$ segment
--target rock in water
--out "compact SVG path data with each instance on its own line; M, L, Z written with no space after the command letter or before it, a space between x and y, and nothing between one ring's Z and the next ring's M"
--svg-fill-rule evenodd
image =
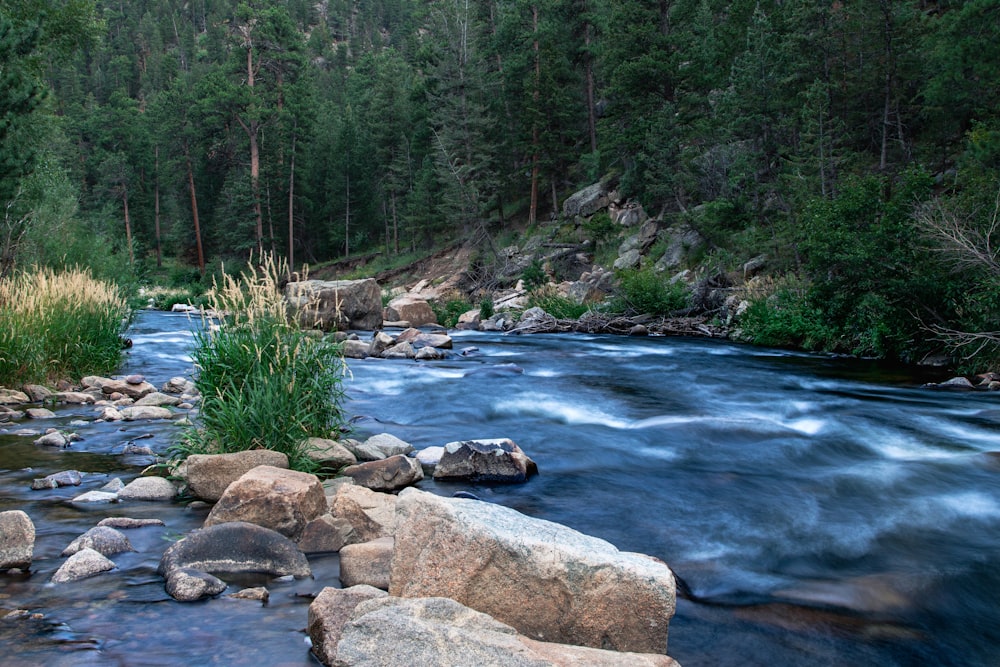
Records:
M52 577L52 583L66 583L90 577L115 568L115 564L94 549L85 548L70 556L67 560Z
M537 474L537 465L510 439L492 439L490 440L472 440L448 443L433 473L434 479L463 479L473 481L482 481L516 483L524 482L532 475Z
M253 524L242 522L231 522L196 530L168 548L161 559L158 570L161 575L166 576L177 569L188 568L205 572L224 573L262 573L278 576L291 575L297 577L310 576L311 572L305 556L292 541L275 531Z
M188 457L182 467L180 474L186 479L191 493L203 500L214 502L219 500L228 486L247 472L261 465L287 469L289 465L287 456L283 453L264 449L225 454L207 455L193 455Z
M662 562L642 554L622 552L609 543L558 524L528 517L503 506L471 500L445 498L410 488L399 493L390 594L402 597L448 597L510 625L532 639L642 653L666 653L669 621L675 611L675 582L671 570Z
M0 511L0 571L15 568L25 570L29 569L32 562L35 539L35 527L29 516L21 510Z

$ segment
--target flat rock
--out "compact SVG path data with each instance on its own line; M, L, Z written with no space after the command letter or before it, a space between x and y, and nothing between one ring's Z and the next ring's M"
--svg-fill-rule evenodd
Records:
M44 478L33 480L31 488L34 490L51 489L69 486L79 486L82 482L82 475L79 471L73 470L68 470L55 473L49 475Z
M110 527L118 529L131 529L149 526L165 526L164 522L160 519L150 518L111 517L110 517L101 520L97 525Z
M203 455L193 455L188 457L179 472L187 482L191 493L201 499L212 502L218 501L230 484L250 470L262 465L287 469L289 465L287 456L283 453L264 449L225 454Z
M73 498L71 502L78 503L108 503L119 502L117 493L101 491L89 491L77 496Z
M34 445L50 447L65 448L69 446L71 442L70 436L60 431L53 431L43 435L34 441Z
M170 501L177 495L177 489L171 481L161 477L140 477L133 480L117 493L120 499L149 501Z
M369 542L347 545L340 550L340 579L344 587L349 587L359 585L367 585L388 591L390 583L390 572L394 541L393 537L383 537Z
M120 553L136 551L127 537L114 528L106 526L96 526L71 542L62 552L62 556L70 556L84 549L92 549L105 556L110 556Z
M367 447L372 447L383 453L386 458L397 455L405 455L415 450L413 446L397 437L388 433L382 433L371 436L363 443Z
M22 404L30 402L30 397L23 392L17 390L0 387L0 404L8 405L13 404Z
M156 388L151 384L143 380L137 383L128 382L127 380L110 380L101 384L100 390L103 394L108 395L118 393L128 397L134 400L137 400L156 391Z
M337 646L340 640L343 627L350 618L357 606L365 601L387 596L386 592L370 586L356 586L345 589L329 587L324 588L309 606L307 630L312 644L312 651L324 665L333 665L336 659Z
M97 410L99 419L106 421L120 421L124 419L123 413L113 406L102 406Z
M258 601L265 604L269 601L270 593L266 587L254 587L250 588L246 588L230 595L229 597L235 599Z
M35 419L50 419L56 417L55 413L50 410L43 408L30 408L25 410L25 414L28 418Z
M83 392L64 391L53 394L52 399L59 403L76 404L93 404L96 400L95 396L89 393Z
M441 497L411 488L399 493L390 593L402 597L448 597L510 625L527 637L561 643L643 653L666 653L669 621L675 611L675 585L672 572L664 563L645 555L619 551L613 545L558 524L528 517L503 506L474 500Z
M271 466L259 466L251 470L229 485L206 519L205 527L232 521L245 521L272 529L294 540L299 539L307 523L328 512L327 502L321 482L315 475Z
M226 574L261 573L278 576L308 577L311 572L305 556L291 540L276 531L246 522L230 522L204 528L194 531L168 548L161 559L157 572L165 576L177 569L189 568L205 572Z
M132 406L122 408L120 411L125 421L153 420L168 420L173 418L174 414L169 408L150 406Z
M28 515L19 509L0 512L0 571L15 568L25 570L29 569L32 562L35 539L36 534L34 524Z
M160 407L165 406L176 406L181 403L181 399L177 396L171 395L164 393L154 391L135 401L134 405L137 407L150 406Z
M116 565L110 560L93 549L85 548L70 556L67 560L56 572L50 580L54 583L66 583L86 578L115 569Z
M423 471L419 462L414 459L400 455L396 455L383 460L367 462L348 467L343 470L342 474L352 478L357 485L377 491L389 492L398 490L414 484L423 478Z

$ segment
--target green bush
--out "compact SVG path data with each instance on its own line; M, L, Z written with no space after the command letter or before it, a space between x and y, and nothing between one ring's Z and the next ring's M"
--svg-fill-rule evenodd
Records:
M681 282L672 284L663 276L659 274L651 267L621 271L618 275L619 281L618 294L612 305L612 310L629 314L647 314L655 316L667 316L671 313L689 307L690 296L687 286Z
M481 319L486 320L493 316L495 312L494 302L490 296L484 296L480 302L480 306L479 310Z
M749 306L739 318L742 339L758 345L780 347L800 347L811 350L825 350L834 348L837 343L836 332L825 321L821 310L810 305L805 289L797 285L784 285L770 295L752 299Z
M49 269L42 269L29 273L20 273L0 282L0 385L16 386L24 383L74 379L91 374L110 374L121 363L122 335L128 325L131 313L124 295L117 286L94 279L88 271L72 270L58 273Z
M197 333L194 357L198 372L195 383L202 395L199 425L187 433L175 453L184 456L193 453L224 453L263 448L286 453L293 469L311 471L317 466L309 457L304 443L308 437L328 437L344 423L341 407L344 366L339 346L298 329L296 313L288 313L277 290L277 272L271 267L260 275L254 271L243 274L238 281L228 277L224 286L213 293L211 305L216 311L230 313L217 329L208 326Z
M558 319L578 319L589 310L588 306L579 304L570 299L559 295L554 289L542 288L529 293L528 306L541 308L549 314Z
M548 277L543 268L541 263L536 259L523 271L521 276L525 289L530 291L545 285L548 281Z
M445 327L452 328L456 326L461 315L468 311L473 309L473 305L464 299L452 298L443 302L439 301L431 301L429 304L435 314L438 324Z

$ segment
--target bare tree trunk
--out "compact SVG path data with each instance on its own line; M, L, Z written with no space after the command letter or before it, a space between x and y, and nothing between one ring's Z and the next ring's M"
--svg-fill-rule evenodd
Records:
M588 22L585 27L585 31L584 35L586 51L585 73L586 93L588 109L588 124L591 152L596 152L598 147L597 141L596 122L596 111L594 78L593 65L593 59L590 53L590 47L592 40L592 25Z
M162 266L161 238L160 215L159 171L159 162L158 158L159 152L158 144L154 149L155 163L155 171L156 173L154 191L154 218L156 246L157 268Z
M203 274L205 270L205 263L200 230L200 224L195 184L193 176L193 171L188 144L185 141L184 148L184 152L186 160L189 190L190 195L198 266L200 272Z
M124 216L129 257L130 266L134 264L134 257L130 217L128 195L128 191L127 187L123 187L123 194Z
M395 255L399 254L398 220L396 204L396 194L394 190L391 194L391 209L392 217L393 239L393 248Z

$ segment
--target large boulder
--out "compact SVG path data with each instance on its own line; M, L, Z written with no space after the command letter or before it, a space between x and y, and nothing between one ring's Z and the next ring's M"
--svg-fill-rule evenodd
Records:
M563 204L563 216L569 218L576 216L588 217L609 205L610 201L608 189L601 183L596 183L575 193L565 200Z
M340 580L345 587L360 585L369 585L379 589L388 590L390 583L391 562L394 544L394 539L390 537L384 537L368 542L346 545L340 550Z
M551 522L531 518L499 505L472 500L442 497L408 488L399 494L390 594L402 597L448 597L508 624L530 638L621 651L666 653L669 624L675 609L675 583L671 570L662 562L642 554L622 552L609 543Z
M291 306L298 309L304 328L318 328L328 331L334 329L344 330L349 329L374 330L380 327L383 321L382 312L381 290L374 279L346 281L326 281L312 280L288 283L285 289L285 297Z
M225 454L205 455L190 455L182 466L180 472L187 482L190 492L198 498L211 502L218 501L228 486L234 481L253 468L262 465L280 468L289 468L288 457L283 453L264 449Z
M437 463L433 475L435 479L461 479L475 481L518 483L526 481L529 476L537 474L537 465L511 439L489 439L452 442L445 445L443 454Z
M339 632L327 631L338 638L334 660L326 664L347 665L386 665L385 656L392 656L393 663L421 667L444 665L489 665L493 667L569 667L573 666L604 667L677 667L677 663L665 655L625 653L539 642L519 635L515 629L453 600L439 597L414 599L374 597L354 604ZM350 605L342 603L340 611Z
M331 512L334 517L346 520L353 527L353 533L347 542L352 543L366 542L382 537L391 536L395 533L397 496L383 493L377 493L366 488L353 485L340 486L331 506Z
M423 479L423 471L419 461L399 454L382 460L367 462L347 467L342 470L342 474L352 478L357 485L376 491L391 492L407 487Z
M25 570L29 569L32 562L35 539L35 527L29 516L21 510L0 511L0 571L15 568Z
M137 406L133 407L123 407L120 412L124 421L157 420L165 419L168 420L173 418L174 414L170 409L164 407L150 406Z
M404 294L391 300L385 309L384 316L386 320L397 322L402 321L408 322L413 328L437 323L436 315L425 298L410 294Z
M312 644L312 651L324 665L333 665L336 658L337 649L343 627L350 618L355 608L364 601L387 596L386 592L370 586L357 586L344 589L325 587L309 606L307 630Z
M172 545L164 552L158 567L158 573L166 577L176 570L186 568L205 572L223 574L260 573L278 576L308 577L311 572L305 556L291 540L273 530L245 522L232 522L196 530Z
M271 466L258 466L243 475L228 487L205 520L206 527L233 521L244 521L272 529L294 540L299 538L307 524L327 512L328 508L322 484L315 475Z

